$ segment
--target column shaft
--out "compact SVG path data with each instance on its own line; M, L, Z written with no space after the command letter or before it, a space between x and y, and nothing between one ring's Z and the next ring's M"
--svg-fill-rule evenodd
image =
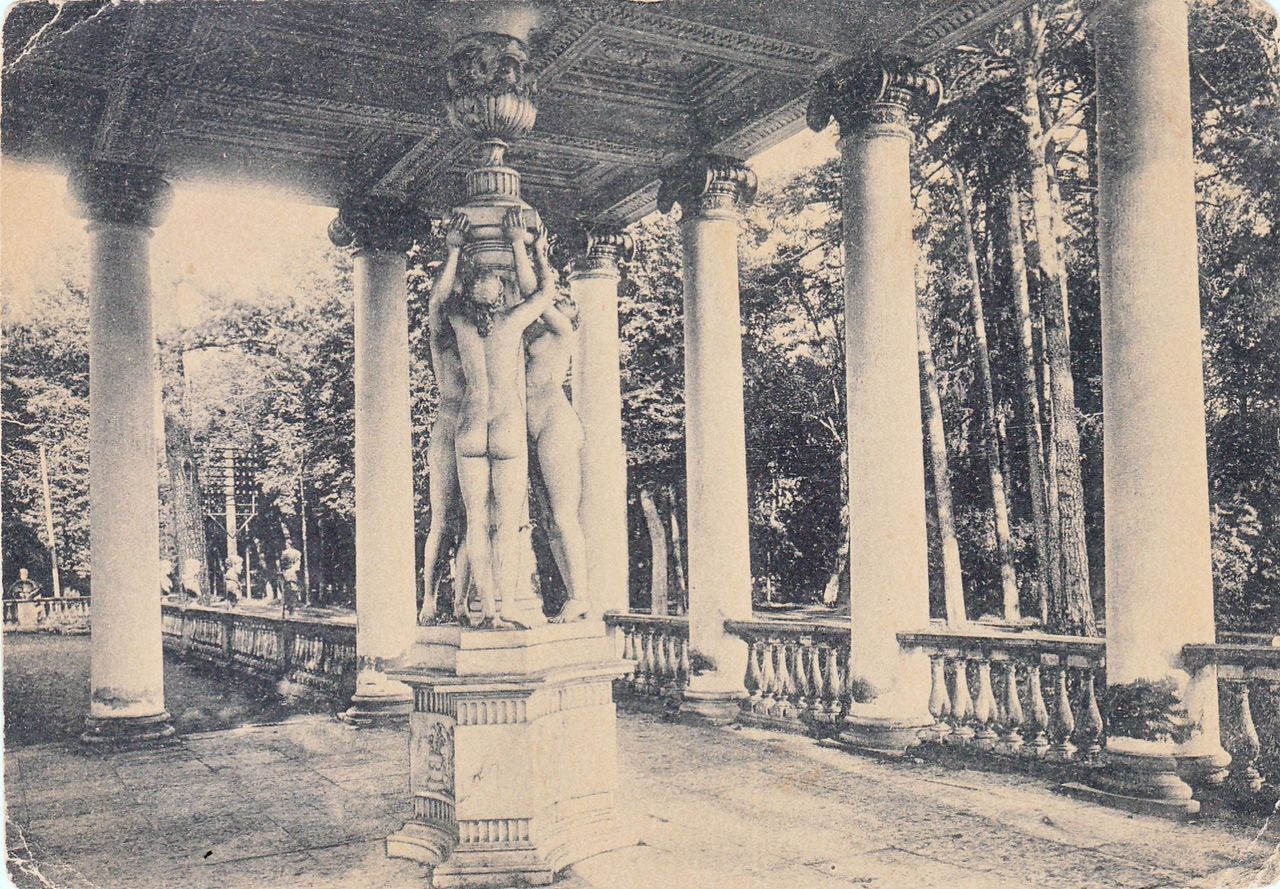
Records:
M622 435L618 290L619 276L615 265L602 267L588 266L570 275L570 293L579 310L578 348L572 374L574 406L583 424L585 434L581 518L587 542L587 569L594 612L629 610L627 499L627 464Z
M409 691L403 684L388 679L384 671L405 655L413 641L416 624L416 594L409 372L409 348L406 291L406 261L404 253L367 249L356 252L354 267L355 307L355 475L356 521L357 687L351 715L356 718L379 709L407 710Z
M160 605L155 575L160 548L155 416L156 375L149 264L150 229L144 225L99 221L90 223L90 465L92 614L90 715L85 740L103 740L122 734L141 737L172 734L165 708Z
M910 134L904 125L872 123L868 119L841 139L843 187L851 599L851 669L853 677L867 683L865 713L892 718L927 717L929 666L922 654L899 649L897 632L925 626L929 618L922 424L917 356L917 324L909 169Z
M1107 0L1095 14L1093 25L1097 69L1099 180L1099 253L1103 358L1107 673L1111 685L1180 677L1183 644L1215 641L1192 140L1186 6L1182 0ZM1198 688L1187 688L1186 703L1203 730L1185 749L1199 753L1219 751L1216 677L1207 669Z
M689 628L692 650L715 664L691 678L690 693L732 698L743 694L747 652L745 643L724 629L725 620L750 618L752 605L738 271L738 219L733 211L698 213L686 206L682 229L684 273L685 399L689 607Z

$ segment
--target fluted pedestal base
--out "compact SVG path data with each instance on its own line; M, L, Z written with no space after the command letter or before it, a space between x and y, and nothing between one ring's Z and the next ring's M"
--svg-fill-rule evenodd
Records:
M85 724L86 728L79 738L85 745L105 747L141 745L163 741L174 736L175 730L170 722L171 716L167 710L158 714L141 717L86 717Z
M1192 788L1177 775L1178 763L1174 755L1162 745L1119 739L1120 745L1113 738L1104 754L1104 765L1090 777L1090 784L1070 783L1059 786L1059 791L1071 796L1138 813L1183 818L1198 814L1201 804L1192 797Z
M626 845L615 820L616 726L611 683L631 670L631 663L616 658L602 623L593 621L514 631L479 630L445 626L421 628L407 666L391 674L413 688L413 711L410 716L410 778L414 817L387 838L387 855L412 859L431 866L433 887L487 887L549 884L560 870L583 858Z

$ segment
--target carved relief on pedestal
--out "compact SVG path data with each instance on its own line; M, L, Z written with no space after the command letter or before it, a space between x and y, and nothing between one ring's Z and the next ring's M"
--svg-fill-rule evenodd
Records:
M937 78L908 60L887 59L872 62L851 62L828 70L817 78L807 109L807 124L815 131L822 131L832 119L836 120L842 135L848 135L860 129L869 129L909 137L908 120L911 113L925 118L935 113L942 101L942 88Z

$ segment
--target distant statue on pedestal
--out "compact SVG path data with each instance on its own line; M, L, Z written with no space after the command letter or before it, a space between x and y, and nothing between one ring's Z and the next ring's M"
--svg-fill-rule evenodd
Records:
M281 552L280 563L281 582L284 602L284 608L286 612L292 612L299 602L300 584L300 572L302 560L302 554L293 546L291 538L286 534L285 543L285 549Z
M22 567L19 571L19 578L9 588L7 592L7 598L19 600L27 600L36 598L40 594L41 586L35 581L30 579L28 569Z
M243 569L243 559L237 554L233 553L227 558L224 576L226 598L232 604L236 603L243 593L243 588L241 580L241 573Z
M201 598L201 576L203 572L203 565L198 559L188 558L183 563L180 579L181 591L187 596L194 599Z

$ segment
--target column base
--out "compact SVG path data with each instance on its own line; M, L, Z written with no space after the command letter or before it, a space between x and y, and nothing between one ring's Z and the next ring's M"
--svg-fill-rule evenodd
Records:
M407 691L403 693L371 694L363 694L358 692L352 696L350 708L338 715L339 720L356 727L366 727L406 721L412 709L412 693Z
M1162 745L1150 742L1135 742L1128 739L1118 739L1124 744L1113 746L1110 740L1104 755L1104 763L1090 778L1088 784L1070 783L1058 786L1057 790L1067 795L1132 812L1175 818L1187 818L1200 812L1200 803L1192 797L1192 789L1178 774L1178 762L1175 756Z
M155 715L140 717L86 717L85 724L86 728L79 740L87 746L103 748L135 746L164 741L174 736L175 730L170 722L171 716L167 710Z
M1222 786L1228 778L1231 756L1223 748L1218 750L1199 754L1176 754L1178 776L1194 788L1216 788Z
M843 721L837 739L839 746L851 751L880 757L895 758L901 757L911 748L921 743L921 732L930 729L933 725L932 720L898 717L849 714Z
M712 725L726 725L736 720L741 711L741 703L747 696L745 692L715 692L686 689L682 692L679 708L679 716Z

